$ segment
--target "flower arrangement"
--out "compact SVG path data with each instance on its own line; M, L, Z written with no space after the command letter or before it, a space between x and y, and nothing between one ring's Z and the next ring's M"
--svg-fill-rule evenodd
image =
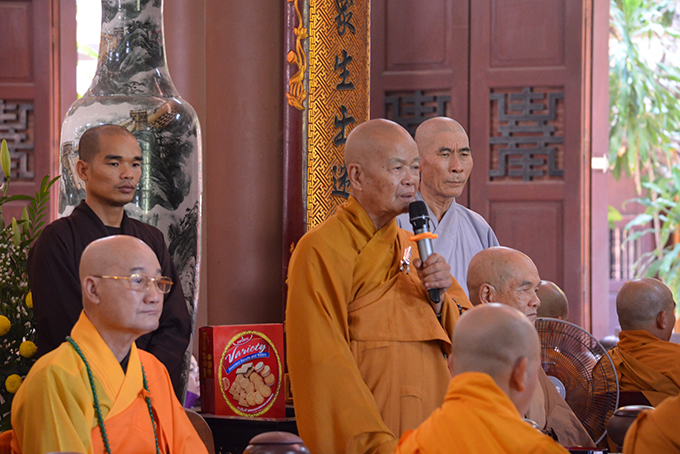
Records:
M10 157L6 139L0 144L0 164L6 181L0 188L0 432L11 428L10 413L13 397L34 362L37 349L35 342L35 321L33 313L32 297L29 288L27 270L27 261L29 248L43 228L50 188L59 177L51 179L47 176L42 180L39 190L32 196L21 194L7 196L10 183ZM23 208L21 219L13 219L7 224L2 216L3 204L18 200L27 201L27 206Z

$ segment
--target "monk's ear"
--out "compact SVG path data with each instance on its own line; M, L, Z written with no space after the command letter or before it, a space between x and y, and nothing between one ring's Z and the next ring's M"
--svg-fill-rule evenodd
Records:
M450 374L453 378L454 374L453 356L451 353L448 357L448 361L447 361Z
M361 167L358 163L352 163L347 166L347 171L349 180L352 188L356 191L361 191L363 183L363 173Z
M82 160L78 160L76 164L76 171L81 180L86 181L88 180L89 169L90 165L86 162Z
M86 276L82 282L83 296L89 301L93 303L99 303L99 294L98 282L96 278L92 276Z
M496 293L495 288L491 285L487 283L480 284L479 293L479 297L480 303L484 304L489 303L495 302Z
M512 368L509 381L509 387L513 390L520 393L525 390L528 378L527 375L528 360L527 357L520 357L515 363Z
M656 323L658 328L662 330L665 330L668 326L668 320L667 311L662 311L657 315L656 319Z

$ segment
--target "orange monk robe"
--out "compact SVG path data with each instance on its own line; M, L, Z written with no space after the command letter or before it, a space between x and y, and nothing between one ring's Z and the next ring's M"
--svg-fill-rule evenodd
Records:
M680 391L680 345L661 340L647 331L643 330L626 330L620 332L618 344L608 352L617 371L621 391L641 391L653 406L660 404L664 399L678 395Z
M572 410L559 393L544 371L540 367L538 371L539 384L536 388L528 411L525 417L535 422L547 433L554 433L559 443L564 446L573 447L581 446L588 447L594 447L595 445L592 439Z
M167 370L154 356L132 346L126 374L87 316L82 312L71 334L88 361L94 377L99 402L112 453L155 453L154 433L148 408L144 398L142 364L146 374L161 452L197 454L208 454L205 447L176 397ZM13 434L12 447L14 453L35 454L57 451L69 451L89 454L105 452L93 405L92 392L85 365L71 345L65 342L58 348L40 358L31 369L16 395L12 407Z
M394 454L439 453L494 454L509 453L526 454L555 453L566 454L566 450L552 439L523 421L513 403L488 374L469 372L455 376L450 382L443 405L415 430L403 434Z
M399 270L405 247L411 246L415 258L418 247L407 239L411 234L398 228L394 220L377 231L366 212L353 197L328 220L305 235L296 247L290 262L286 319L287 356L299 432L312 453L391 453L396 445L398 436L406 430L415 428L442 402L450 377L445 356L450 351L450 336L459 313L456 303L469 308L471 304L462 289L455 281L446 296L440 324L429 302L428 295L412 266L408 274Z
M680 421L680 395L664 400L655 410L647 410L641 413L626 434L623 449L623 454L667 454L680 452L680 430L678 430L678 421Z

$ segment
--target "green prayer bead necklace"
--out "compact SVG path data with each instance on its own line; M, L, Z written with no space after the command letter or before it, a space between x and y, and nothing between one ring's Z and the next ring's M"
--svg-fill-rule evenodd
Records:
M83 361L86 367L87 372L93 394L94 407L106 453L111 454L111 450L106 431L105 426L100 407L97 392L95 386L94 378L89 364L77 343L69 336L65 339L70 343ZM152 407L150 399L146 394L145 399L152 424L154 433L156 452L156 454L160 454L156 425L153 415ZM143 387L146 392L149 393L148 383L143 366L141 364L143 379Z

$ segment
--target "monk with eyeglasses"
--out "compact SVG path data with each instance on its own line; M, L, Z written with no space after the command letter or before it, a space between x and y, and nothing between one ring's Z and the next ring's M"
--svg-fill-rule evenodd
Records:
M207 450L174 393L172 383L165 367L152 355L135 347L135 339L157 329L163 308L163 300L176 284L163 274L159 261L150 247L142 241L130 236L116 235L94 241L84 249L80 262L79 279L82 286L82 309L75 325L66 339L58 348L40 358L31 369L13 400L11 445L13 454L24 453L68 452L91 453L168 453L207 454ZM1 441L6 443L7 436L4 432Z
M76 167L79 178L84 182L86 197L69 216L57 220L45 227L29 254L28 265L29 280L33 295L34 312L37 320L37 344L39 357L55 349L63 342L77 321L82 308L82 294L78 273L82 252L92 241L108 236L120 234L139 238L152 248L161 266L162 274L176 283L164 297L163 308L157 328L139 338L136 343L138 347L151 353L165 365L171 377L176 394L181 398L181 375L184 353L188 346L191 334L191 320L176 270L166 246L162 232L154 227L128 217L123 207L132 201L141 175L142 152L136 139L126 128L115 125L100 125L87 130L80 138L78 149L79 158Z

